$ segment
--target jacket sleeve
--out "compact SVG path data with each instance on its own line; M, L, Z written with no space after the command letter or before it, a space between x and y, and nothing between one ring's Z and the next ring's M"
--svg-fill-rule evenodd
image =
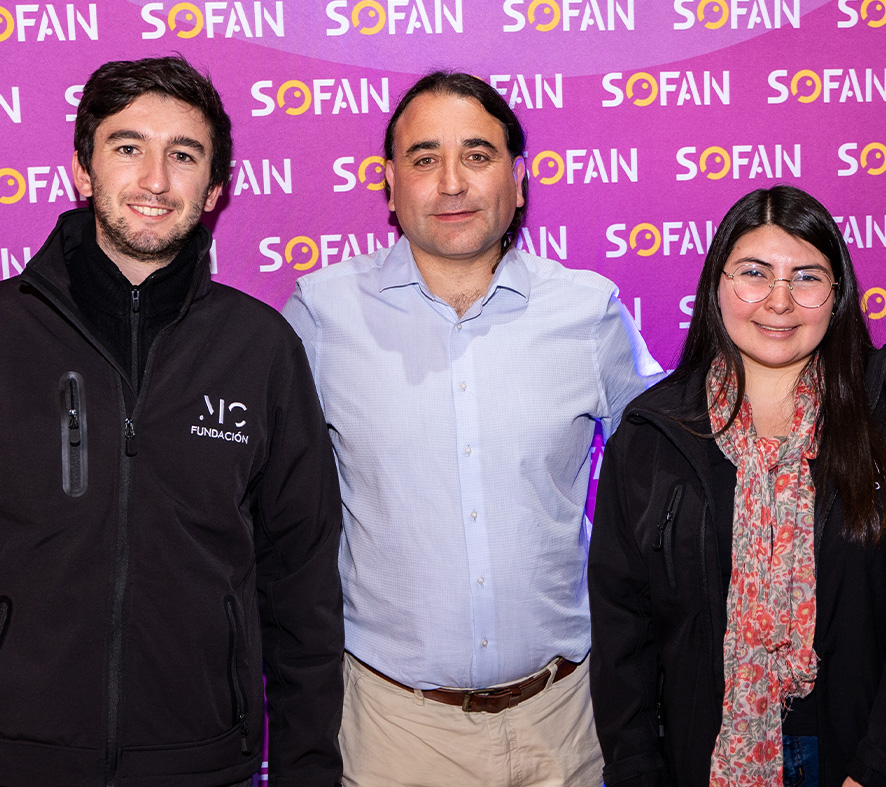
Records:
M625 491L625 459L622 455L622 438L629 425L625 424L606 446L598 487L588 564L592 633L590 661L591 687L596 726L604 758L604 782L611 787L647 787L666 784L664 763L659 751L657 704L658 657L652 634L648 568L636 541L629 511L631 507Z
M860 742L847 767L847 774L865 787L886 787L886 670L884 670L868 725L867 735Z
M253 501L258 597L261 617L269 715L269 783L278 787L331 787L340 783L342 768L337 739L343 699L341 663L344 644L341 588L337 562L341 525L341 505L337 472L324 418L319 405L306 355L299 339L287 329L270 388L269 450L267 460L255 487Z

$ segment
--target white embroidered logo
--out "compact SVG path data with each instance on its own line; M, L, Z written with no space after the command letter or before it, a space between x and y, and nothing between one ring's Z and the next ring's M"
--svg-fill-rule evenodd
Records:
M191 435L247 444L250 436L240 431L247 424L244 415L247 410L246 406L239 402L232 402L226 405L225 399L219 399L216 406L207 394L203 396L207 412L199 416L199 421L203 422L209 417L217 419L218 427L212 426L192 425L190 431ZM243 420L235 420L232 425L236 432L229 428L225 429L225 417L227 413L230 418L239 418Z

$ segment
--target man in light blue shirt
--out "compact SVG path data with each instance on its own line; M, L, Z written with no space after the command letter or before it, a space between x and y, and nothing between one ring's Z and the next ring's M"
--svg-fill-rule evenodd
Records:
M403 98L389 122L386 141L388 198L405 236L393 247L332 266L302 278L284 313L305 344L337 456L344 507L344 529L340 559L346 616L346 694L341 738L347 785L600 785L602 765L593 725L586 661L590 640L586 569L589 530L584 515L595 421L600 419L606 436L614 429L626 404L661 374L610 282L594 272L573 270L514 249L527 196L523 132L513 111L493 88L469 75L437 72L420 80Z

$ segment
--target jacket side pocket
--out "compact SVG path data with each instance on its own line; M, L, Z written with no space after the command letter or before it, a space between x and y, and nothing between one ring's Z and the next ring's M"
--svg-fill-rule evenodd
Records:
M249 755L247 717L248 705L244 688L240 678L237 661L238 631L233 597L225 596L224 603L229 629L229 650L228 654L229 668L228 675L232 699L234 725L239 727L241 739L241 750L244 755Z
M75 371L64 372L59 382L60 424L61 428L62 482L65 493L74 498L82 496L87 491L88 479L87 425L84 384L82 377Z
M653 551L663 551L666 572L669 585L672 591L676 589L676 576L673 552L673 533L676 519L683 493L683 483L676 483L668 498L668 506L659 524L656 540L653 546Z
M9 627L11 617L12 607L11 599L5 596L0 596L0 648L2 648L3 642Z

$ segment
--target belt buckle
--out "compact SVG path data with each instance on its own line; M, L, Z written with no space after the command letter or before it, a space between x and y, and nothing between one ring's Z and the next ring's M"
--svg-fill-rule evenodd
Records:
M511 692L509 688L496 688L492 689L487 689L465 690L462 708L463 712L479 712L473 710L471 706L474 696L486 698L506 697L510 698Z

